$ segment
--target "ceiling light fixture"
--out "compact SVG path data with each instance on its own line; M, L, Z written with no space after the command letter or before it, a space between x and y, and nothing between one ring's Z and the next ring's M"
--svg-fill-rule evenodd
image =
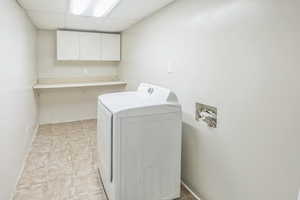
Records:
M90 5L92 1L93 0L70 0L70 12L75 15L81 15L83 14L85 10L87 10Z
M70 0L70 12L75 15L87 16L92 17L104 17L110 13L118 4L121 1L119 0Z
M94 16L97 17L103 17L107 15L117 6L120 1L121 0L98 0L98 3L94 10Z

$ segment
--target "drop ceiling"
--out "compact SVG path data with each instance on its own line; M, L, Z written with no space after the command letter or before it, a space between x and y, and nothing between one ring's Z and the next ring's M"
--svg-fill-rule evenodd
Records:
M121 0L119 4L114 8L110 14L103 18L98 18L79 16L73 15L69 13L69 0L17 0L22 7L24 8L35 25L40 29L48 29L52 30L59 29L92 30L98 31L117 32L124 31L132 25L138 22L158 10L174 1L175 0Z

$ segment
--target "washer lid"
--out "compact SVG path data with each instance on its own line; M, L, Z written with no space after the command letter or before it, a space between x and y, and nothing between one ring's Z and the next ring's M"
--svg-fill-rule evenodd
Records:
M176 95L168 89L148 84L141 84L136 92L126 92L107 94L99 96L99 101L107 108L114 113L126 110L137 108L148 107L152 106L165 105L179 106Z

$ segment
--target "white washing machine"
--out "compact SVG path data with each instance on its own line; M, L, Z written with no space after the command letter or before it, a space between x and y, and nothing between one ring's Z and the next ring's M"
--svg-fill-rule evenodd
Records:
M181 148L182 126L181 107L175 94L167 89L152 85L146 84L141 84L136 92L128 92L108 94L99 97L98 105L97 162L102 180L109 200L170 200L180 197L181 157Z

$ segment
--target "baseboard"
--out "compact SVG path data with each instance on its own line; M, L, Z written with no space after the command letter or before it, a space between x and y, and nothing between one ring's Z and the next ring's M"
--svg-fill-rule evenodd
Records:
M194 193L190 187L186 185L182 180L181 182L182 186L186 189L192 194L195 199L200 200L201 200L200 197L199 197Z
M39 123L37 123L35 127L31 138L28 143L26 147L25 153L22 163L21 168L18 175L15 185L14 190L11 195L11 198L10 199L12 200L14 196L17 185L21 177L25 167L26 161L28 157L32 147L32 144L37 135L39 126Z
M84 118L80 119L68 120L56 120L44 122L41 122L40 125L54 124L65 123L75 122L80 121L95 120L96 120L95 116L94 118Z

